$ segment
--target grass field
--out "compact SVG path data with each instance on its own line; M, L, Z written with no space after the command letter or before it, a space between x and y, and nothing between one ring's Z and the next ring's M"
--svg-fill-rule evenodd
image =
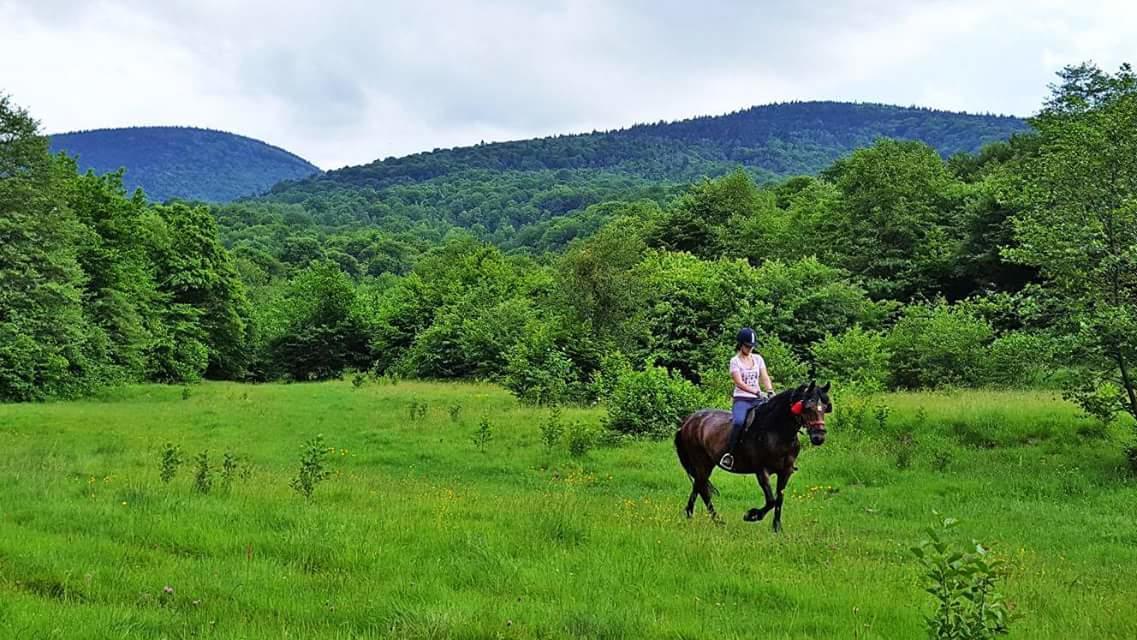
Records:
M0 406L0 638L532 638L551 637L750 638L922 638L927 601L908 548L920 540L923 528L948 515L959 519L958 536L984 541L1013 567L1004 589L1019 615L1012 638L1136 638L1137 629L1137 482L1126 467L1121 448L1128 426L1100 429L1049 394L974 392L882 396L891 411L881 425L870 411L861 430L834 426L824 447L804 451L786 502L783 535L740 517L760 496L753 478L715 474L724 525L713 524L701 509L690 522L681 516L689 486L668 442L597 446L580 458L542 445L538 424L548 412L519 406L506 392L488 385L407 383L354 387L349 383L249 386L210 383L191 388L133 387L93 401ZM165 442L178 443L188 458L207 448L215 466L225 452L237 453L251 474L205 496L194 492L192 461L168 485L159 481L159 460ZM304 442L319 432L335 450L328 462L333 473L307 502L290 488ZM492 424L492 437L481 452L471 439L483 414ZM598 425L601 409L566 410L563 418ZM425 418L410 419L411 402L426 403Z

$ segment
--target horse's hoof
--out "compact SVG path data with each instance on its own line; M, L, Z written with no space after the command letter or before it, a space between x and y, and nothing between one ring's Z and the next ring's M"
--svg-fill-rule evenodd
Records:
M693 515L693 512L689 510L684 510L685 517L688 519L691 519Z
M776 535L777 534L782 532L782 527L780 523L776 522L775 522L773 526L773 531Z
M763 519L765 514L760 510L756 508L752 508L743 516L743 520L747 522L757 522Z

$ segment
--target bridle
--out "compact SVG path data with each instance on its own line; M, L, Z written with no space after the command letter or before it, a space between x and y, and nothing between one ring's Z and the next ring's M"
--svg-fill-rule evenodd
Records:
M804 405L800 400L791 407L791 413L798 422L798 432L805 431L806 433L821 432L822 434L826 433L825 426L824 415L823 411L817 413L817 419L807 420L804 416Z

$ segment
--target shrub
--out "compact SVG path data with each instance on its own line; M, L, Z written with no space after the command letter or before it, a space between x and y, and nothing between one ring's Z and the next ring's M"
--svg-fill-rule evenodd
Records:
M999 385L1023 388L1038 387L1046 384L1054 375L1057 368L1055 358L1057 347L1056 341L1047 336L1035 333L1023 332L1010 332L994 340L988 349L987 376L988 382Z
M992 339L992 329L988 322L966 307L949 305L942 301L933 303L908 305L902 316L887 337L886 346L891 352L891 379L894 386L908 388L936 387L946 385L973 386L985 380L984 361L985 347Z
M321 434L306 443L302 452L298 474L289 483L290 487L302 495L307 499L310 498L316 486L331 474L325 467L328 450Z
M987 549L973 540L972 546L961 546L957 548L943 540L942 534L955 526L956 520L945 519L941 531L931 528L927 530L928 538L910 549L924 569L924 590L932 595L935 601L935 610L926 620L929 636L936 639L973 640L989 639L1007 633L1012 617L1003 595L997 589L999 580L1006 574L1002 561L991 557Z
M472 441L479 450L484 452L486 447L493 437L493 428L487 417L482 416L478 428L472 437Z
M857 325L838 335L828 335L813 346L812 352L816 362L818 377L823 380L836 380L850 384L854 384L866 390L877 391L882 390L889 376L888 366L890 354L885 344L885 337L882 333L864 330Z
M171 443L166 443L163 449L160 465L160 479L165 483L169 483L175 477L178 467L183 461L181 456L180 447Z
M699 408L708 404L706 396L694 385L678 374L659 367L650 367L642 371L628 371L620 378L607 402L607 428L626 434L656 438L663 438L673 433L684 416Z
M559 407L553 407L548 416L540 425L541 439L547 449L552 449L559 441L564 431L564 426L561 420L561 413Z
M579 421L573 421L567 430L566 437L569 452L572 457L582 457L594 446L596 439L596 435L594 431Z
M239 463L235 455L227 451L223 457L221 473L221 481L222 487L226 492L230 489L233 478L237 475L239 467Z
M196 468L195 466L194 487L195 491L202 494L207 494L211 491L213 480L213 472L209 463L207 451L203 451L195 457Z

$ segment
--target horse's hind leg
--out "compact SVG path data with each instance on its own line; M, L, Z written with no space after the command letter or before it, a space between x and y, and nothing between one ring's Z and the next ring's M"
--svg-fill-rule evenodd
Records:
M718 515L712 503L711 492L711 486L709 481L710 471L701 474L696 480L695 485L712 519L718 520Z
M784 498L784 492L790 477L793 474L792 467L778 474L778 479L775 506L775 514L773 524L773 528L774 532L780 532L782 529L781 521L782 509Z

